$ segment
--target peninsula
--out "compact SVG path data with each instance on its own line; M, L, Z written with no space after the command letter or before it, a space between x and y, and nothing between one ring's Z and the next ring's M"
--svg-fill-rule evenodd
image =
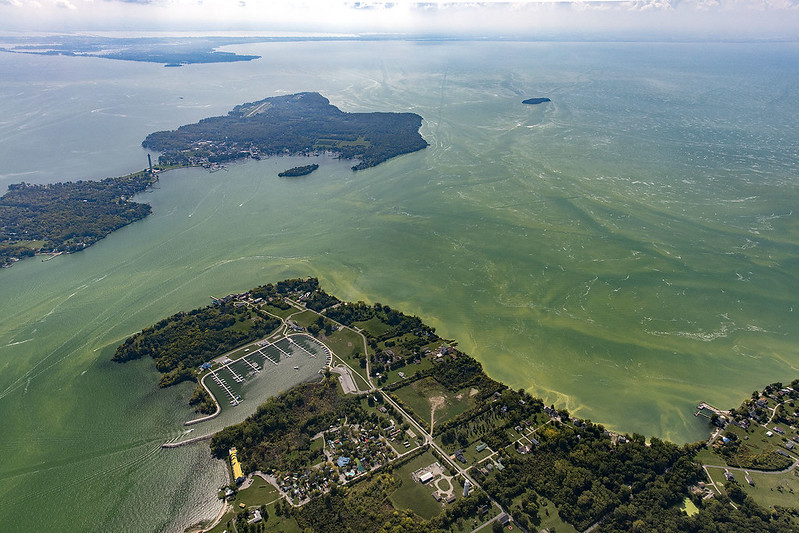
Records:
M420 150L428 145L419 133L423 117L412 113L347 113L330 104L328 99L314 91L273 97L237 106L226 115L203 119L198 123L181 126L177 130L152 133L143 141L142 146L162 153L158 164L167 165L195 165L219 163L249 157L260 157L264 155L310 155L330 151L345 159L358 160L352 170L369 168L396 156Z
M267 366L275 369L323 354L330 356L324 375L271 398L243 421L211 435L187 440L186 445L209 439L213 455L229 464L230 482L218 492L225 505L217 520L197 525L194 531L261 530L464 532L480 529L498 531L511 524L526 531L790 531L799 526L799 508L792 494L799 484L795 479L799 382L770 384L736 409L723 411L701 402L697 415L705 415L712 434L708 441L680 446L663 440L609 430L489 378L477 362L420 320L383 304L344 303L323 291L315 278L286 280L225 297L210 307L180 315L193 317L212 309L239 309L238 330L269 316L273 321L261 340L234 348L212 349L204 362L195 349L181 354L181 343L196 344L191 334L168 349L174 361L183 358L192 378L204 382L210 401L220 409L235 409L251 390L241 386ZM170 325L162 321L120 346L161 345L156 336ZM229 399L230 407L213 398Z

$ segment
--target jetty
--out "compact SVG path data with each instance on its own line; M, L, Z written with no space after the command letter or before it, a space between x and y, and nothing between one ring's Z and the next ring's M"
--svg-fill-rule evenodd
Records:
M720 416L728 416L730 415L729 411L722 410L715 407L705 402L702 402L697 405L697 411L694 416L696 417L701 415L709 419L712 417L703 411L708 411L712 413L716 414Z

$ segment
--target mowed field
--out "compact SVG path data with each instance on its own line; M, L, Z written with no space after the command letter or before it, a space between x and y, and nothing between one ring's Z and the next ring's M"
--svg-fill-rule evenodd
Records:
M423 518L428 519L438 515L442 510L442 505L434 499L432 495L436 488L430 483L424 485L411 479L411 473L438 461L429 451L410 461L396 470L394 474L401 479L402 483L401 487L391 494L390 499L394 506L401 509L406 508L410 509Z

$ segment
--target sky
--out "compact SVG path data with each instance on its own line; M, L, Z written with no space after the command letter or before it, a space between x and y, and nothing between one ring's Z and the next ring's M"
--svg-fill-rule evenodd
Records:
M581 0L577 1L525 0L510 3L491 0L481 2L432 0L427 2L395 1L291 0L0 0L0 33L135 31L185 31L214 32L237 31L255 35L271 32L372 33L536 39L580 39L767 40L799 40L799 0Z

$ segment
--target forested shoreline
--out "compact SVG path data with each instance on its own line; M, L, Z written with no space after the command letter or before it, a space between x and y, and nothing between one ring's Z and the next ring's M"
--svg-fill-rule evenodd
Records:
M40 185L23 183L9 185L8 192L0 198L0 266L7 266L19 259L33 256L38 253L69 253L81 250L93 244L119 228L145 217L152 211L150 205L131 201L132 196L145 190L155 182L156 177L146 170L125 176L97 181L87 180Z

